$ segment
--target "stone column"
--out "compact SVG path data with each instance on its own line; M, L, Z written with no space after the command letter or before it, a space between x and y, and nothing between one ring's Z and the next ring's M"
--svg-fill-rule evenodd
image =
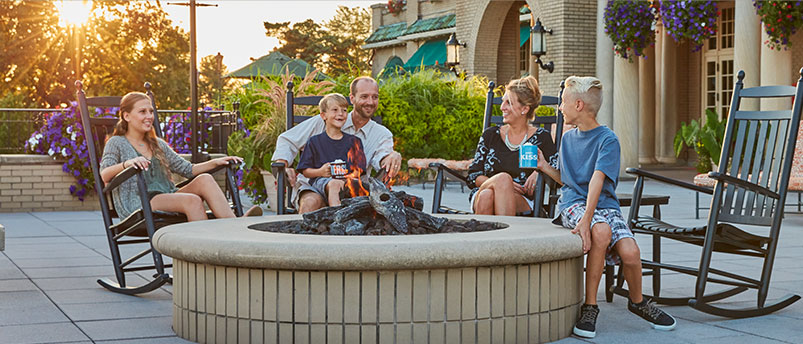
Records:
M615 58L614 65L614 88L613 92L614 102L613 112L615 116L613 123L613 129L619 140L621 151L620 176L625 176L624 170L629 167L638 167L639 123L639 66L637 60L631 63L627 59L619 58Z
M755 53L761 51L761 46L764 39L761 38L761 22L758 16L751 1L735 1L735 22L739 25L735 25L734 60L734 73L738 73L739 69L745 72L744 83L746 87L753 87L759 85L760 80L760 54ZM757 99L743 99L740 106L742 110L759 110L759 105Z
M656 156L659 162L664 163L671 164L676 162L673 146L673 142L677 129L677 119L678 87L676 71L677 59L677 44L674 40L662 33L663 37L661 55L660 98L660 110L658 115L656 135L657 139L657 147Z
M597 117L598 122L613 129L614 120L613 116L614 102L614 63L613 44L610 38L604 32L604 9L607 4L607 0L597 0L596 50L596 77L601 80L603 87L603 101Z
M638 157L639 164L653 164L657 163L655 156L655 91L655 47L650 47L645 50L646 58L639 58L639 119L639 142Z
M786 50L780 51L771 49L765 44L761 43L760 56L761 61L760 66L760 83L762 86L769 85L792 85L793 81L792 75L793 75L791 64L791 50ZM791 108L791 100L780 98L778 99L761 99L760 110L787 110ZM762 29L761 36L761 42L767 41L769 37Z

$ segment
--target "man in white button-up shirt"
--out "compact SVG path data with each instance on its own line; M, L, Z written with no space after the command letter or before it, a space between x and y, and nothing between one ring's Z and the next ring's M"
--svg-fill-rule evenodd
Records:
M353 111L349 113L345 124L342 128L342 132L354 135L362 140L368 165L378 170L383 169L387 172L389 177L396 176L401 166L402 156L393 150L393 140L392 133L386 128L371 119L377 110L379 95L377 82L372 77L358 77L351 82L350 89L350 99L353 105ZM310 137L323 132L325 127L323 119L318 115L297 125L291 129L281 134L277 140L276 149L272 157L273 161L281 162L290 167L289 162L294 161L299 151L303 149ZM287 168L288 176L288 182L295 186L293 199L300 213L317 210L325 205L324 199L310 188L307 178L302 175L298 175L293 168Z

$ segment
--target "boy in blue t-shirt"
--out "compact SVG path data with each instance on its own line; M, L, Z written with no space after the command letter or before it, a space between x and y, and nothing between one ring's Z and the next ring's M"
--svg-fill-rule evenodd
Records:
M639 248L620 210L615 191L618 181L620 162L620 143L612 130L596 122L596 115L602 103L602 86L600 80L592 77L581 77L571 76L565 80L565 89L560 107L566 123L577 127L566 132L562 137L558 163L559 171L551 167L543 158L539 159L538 168L563 184L559 201L560 219L555 219L581 237L584 252L588 254L586 266L585 304L581 306L581 314L573 330L574 334L583 337L592 338L596 335L595 326L599 309L596 303L597 290L606 261L614 265L621 258L624 276L629 288L628 309L651 323L654 328L661 330L672 330L676 324L675 319L642 296L642 269Z
M331 164L339 160L345 162L349 177L358 177L366 168L366 160L362 143L358 137L344 133L340 130L346 122L348 102L342 94L332 93L323 97L319 103L321 115L325 122L325 132L312 136L307 143L298 163L297 170L310 179L309 183L317 193L327 200L329 206L341 205L339 193L345 185L347 179L336 179L332 177ZM359 170L359 174L355 176L353 172Z

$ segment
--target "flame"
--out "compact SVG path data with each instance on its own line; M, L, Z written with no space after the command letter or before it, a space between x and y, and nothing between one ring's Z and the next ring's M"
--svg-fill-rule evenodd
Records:
M366 162L365 156L358 142L360 141L356 141L347 154L347 161L349 164L350 172L345 176L346 180L345 188L348 189L349 197L366 196L369 194L368 190L363 185L360 177L363 173L363 169L359 165L366 165L365 160Z
M408 173L404 171L399 171L394 177L389 180L387 184L389 188L394 185L397 184L402 184L406 183L409 179L410 177L409 173Z

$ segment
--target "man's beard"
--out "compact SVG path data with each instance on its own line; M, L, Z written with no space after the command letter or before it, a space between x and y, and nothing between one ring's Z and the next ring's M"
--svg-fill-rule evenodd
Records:
M369 115L363 108L359 108L354 111L358 116L359 116L366 119L371 119L375 113L375 108Z

